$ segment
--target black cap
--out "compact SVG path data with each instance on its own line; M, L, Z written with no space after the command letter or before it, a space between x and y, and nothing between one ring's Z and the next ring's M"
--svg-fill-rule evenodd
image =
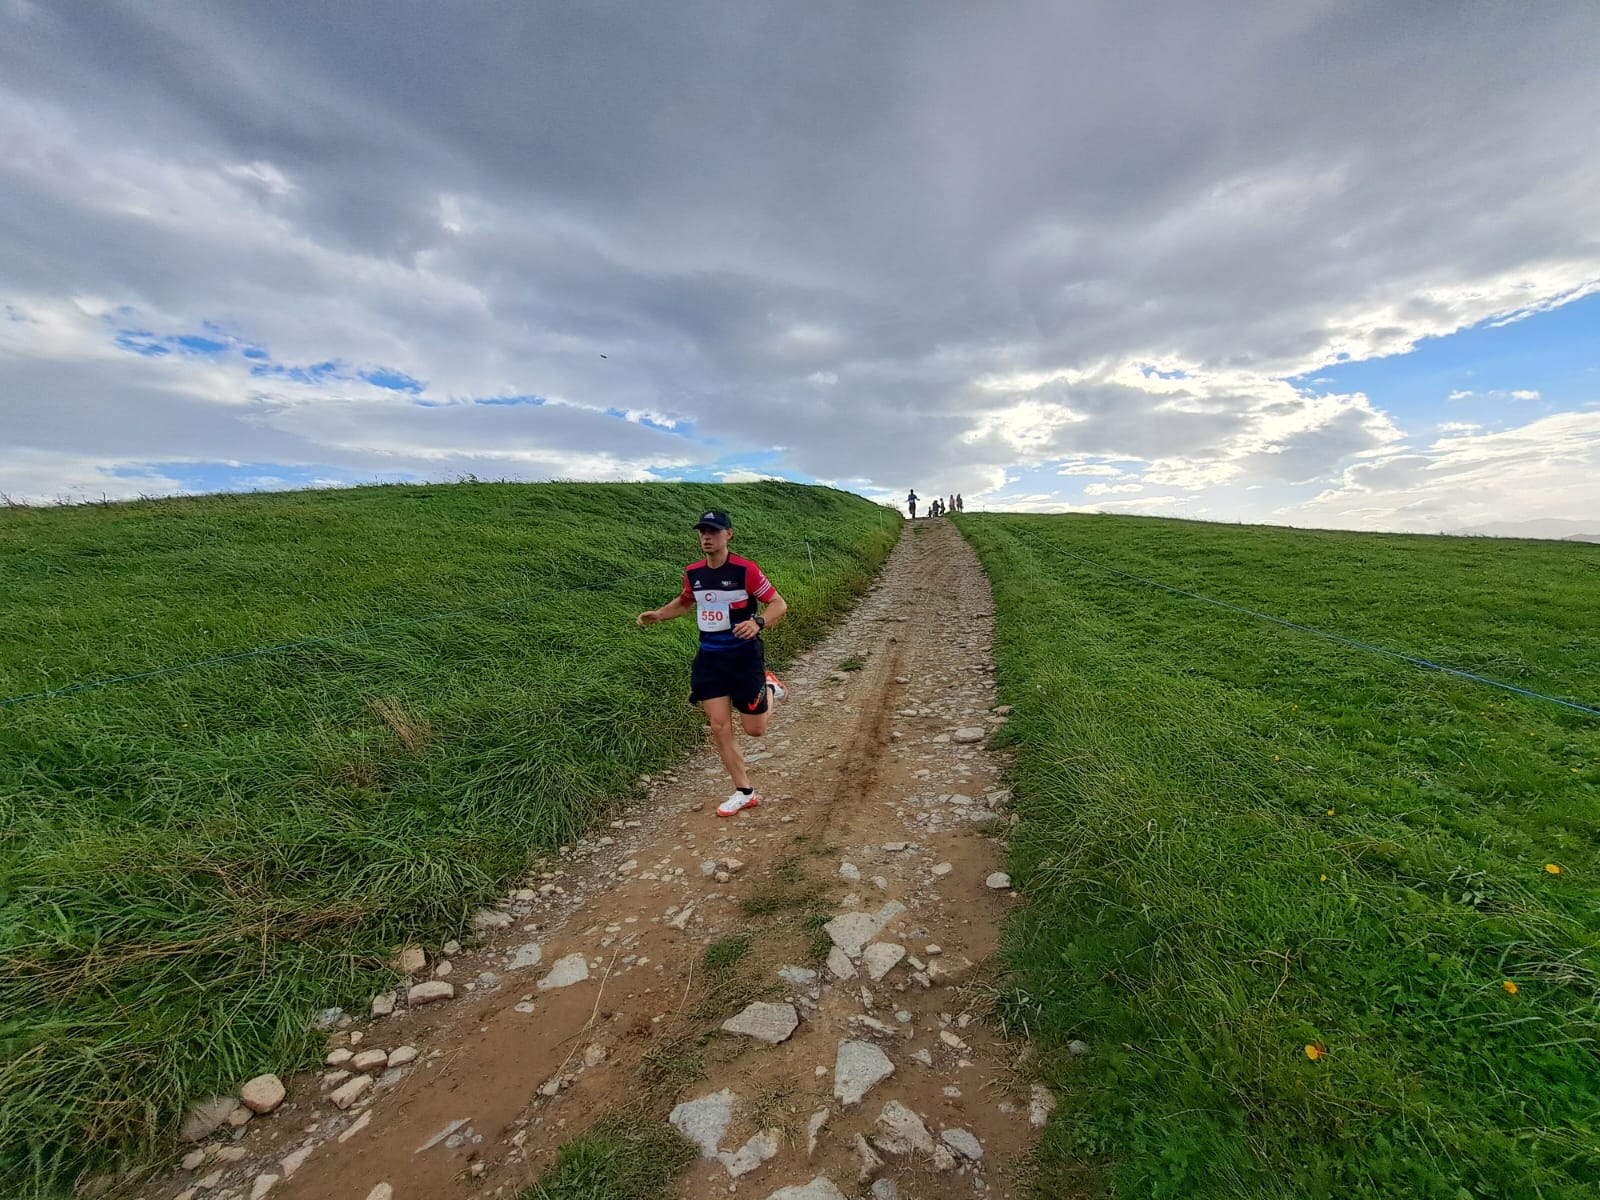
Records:
M710 510L703 513L701 517L695 522L694 529L710 528L720 530L732 530L732 520L726 512L718 510Z

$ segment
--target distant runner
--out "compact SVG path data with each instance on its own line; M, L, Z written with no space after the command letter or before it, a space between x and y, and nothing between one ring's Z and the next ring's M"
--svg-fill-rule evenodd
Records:
M918 498L913 488L909 493L907 503L910 518L914 520L916 516L916 507L918 502Z
M698 704L707 715L720 758L736 789L716 810L719 817L729 817L762 803L748 777L745 763L735 740L732 713L737 706L744 733L755 738L766 734L771 702L787 700L787 688L764 665L763 629L783 621L788 605L756 563L728 552L734 528L726 511L705 511L695 525L706 557L686 568L684 588L678 597L662 607L638 614L637 625L648 626L696 611L701 645L692 667L690 703ZM757 613L758 602L767 606L765 614Z

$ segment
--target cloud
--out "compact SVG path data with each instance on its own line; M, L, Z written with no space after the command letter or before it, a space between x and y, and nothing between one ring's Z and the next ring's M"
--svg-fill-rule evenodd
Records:
M1191 6L1169 6L1156 40L1138 11L1024 3L986 13L935 3L911 21L882 6L776 10L697 0L666 9L496 4L467 19L446 7L177 1L151 6L48 6L10 2L0 27L0 487L47 496L99 477L203 460L262 463L257 479L317 470L641 478L773 452L773 473L842 480L870 495L898 495L910 483L999 500L1019 471L1145 482L1192 509L1321 494L1403 443L1406 422L1363 395L1307 396L1288 383L1341 360L1391 354L1480 321L1518 319L1591 292L1600 280L1599 92L1580 48L1600 34L1593 7L1471 8L1425 30L1394 7L1261 3L1226 24Z
M1449 393L1448 400L1455 401L1472 399L1491 400L1509 399L1520 401L1536 401L1541 399L1541 392L1533 389L1520 389L1516 390L1492 390L1486 391L1464 390L1454 390Z
M1305 522L1325 522L1354 528L1394 528L1433 532L1504 521L1509 511L1527 519L1586 516L1600 510L1593 502L1600 473L1600 411L1553 414L1512 429L1491 433L1447 432L1422 451L1380 457L1348 467L1337 484L1304 505L1284 511L1283 516ZM1574 497L1589 497L1575 508Z

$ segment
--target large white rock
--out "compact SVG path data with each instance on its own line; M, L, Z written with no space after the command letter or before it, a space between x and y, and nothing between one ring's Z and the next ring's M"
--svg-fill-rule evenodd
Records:
M770 1194L765 1200L849 1200L826 1176L817 1176L807 1184L784 1187Z
M737 1152L719 1154L719 1159L733 1178L738 1178L753 1171L776 1155L780 1145L780 1134L774 1130L763 1130L750 1138Z
M284 1085L277 1075L268 1073L254 1078L244 1084L240 1091L240 1101L253 1112L259 1114L266 1114L277 1108L285 1098L286 1090Z
M418 1057L419 1052L416 1047L409 1045L402 1045L389 1053L387 1066L396 1067L410 1063Z
M732 1119L735 1096L731 1089L724 1090L678 1104L669 1115L669 1121L685 1139L698 1146L704 1159L717 1157L720 1143Z
M589 976L587 961L583 953L573 953L556 960L547 976L537 984L540 991L569 986L587 980Z
M906 947L893 943L875 942L865 948L862 955L862 960L870 980L879 981L906 956Z
M388 1067L388 1053L381 1049L368 1049L355 1054L350 1061L349 1066L354 1071L368 1073Z
M739 1013L725 1021L721 1027L723 1031L748 1036L773 1045L786 1040L793 1034L799 1023L798 1013L793 1005L785 1003L753 1002Z
M848 954L836 945L829 948L827 959L827 966L831 974L842 980L855 979L857 971Z
M455 994L454 985L442 980L432 980L411 987L407 994L407 1002L409 1006L414 1007L453 998Z
M279 1176L272 1174L260 1174L254 1179L250 1193L250 1200L263 1200L279 1180Z
M982 742L985 735L984 729L980 727L962 727L953 731L949 736L951 741L958 744L973 744Z
M934 1140L919 1115L897 1100L890 1100L884 1107L877 1121L872 1141L877 1148L891 1155L904 1156L917 1152L932 1155L935 1148Z
M894 1064L875 1043L858 1040L846 1040L839 1044L836 1057L834 1095L846 1107L859 1103L872 1087L894 1073Z
M995 872L986 877L986 886L992 890L1005 890L1011 888L1011 878L1006 872Z
M485 931L504 928L510 925L513 918L509 913L492 909L480 909L473 914L469 922L472 928L479 931Z

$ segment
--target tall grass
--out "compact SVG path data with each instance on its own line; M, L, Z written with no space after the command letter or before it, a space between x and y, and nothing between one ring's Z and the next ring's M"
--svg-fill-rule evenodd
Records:
M1049 1072L1069 1097L1040 1151L1045 1176L1082 1161L1104 1162L1115 1195L1230 1200L1240 1197L1538 1197L1565 1200L1596 1196L1600 1175L1600 719L1363 653L1108 575L1054 552L1053 545L1152 579L1592 705L1600 699L1600 548L1584 545L1303 532L1127 518L960 517L996 584L1000 688L1017 710L1005 733L1018 752L1013 872L1030 900L1007 934L1020 983L1011 1011L1051 1048ZM1068 1039L1083 1039L1089 1054L1064 1053Z
M776 659L813 639L868 583L900 530L896 518L846 493L794 485L470 485L168 500L90 509L0 511L0 698L306 639L326 639L298 649L0 708L0 1195L51 1194L85 1168L139 1157L165 1145L186 1102L268 1070L289 1071L315 1062L310 1015L328 1004L363 1011L399 942L444 939L537 853L569 840L697 737L698 717L685 703L692 622L640 632L632 617L673 597L698 546L688 524L707 506L733 512L737 549L759 559L792 604L793 617L768 638ZM470 608L478 611L434 623L395 623Z

